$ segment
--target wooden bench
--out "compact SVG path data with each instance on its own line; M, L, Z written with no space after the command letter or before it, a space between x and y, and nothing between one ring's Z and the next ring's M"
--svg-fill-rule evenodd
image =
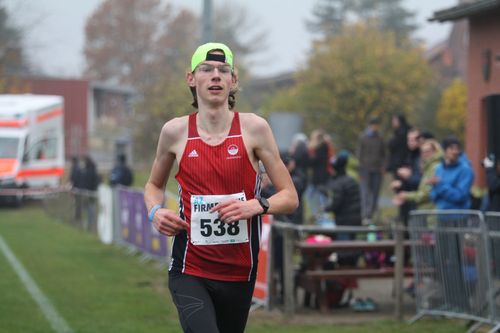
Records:
M363 268L354 268L350 267L327 270L323 269L325 263L327 262L330 255L335 252L354 252L358 251L361 253L372 251L378 251L393 252L396 244L394 240L384 240L372 241L355 240L351 241L334 241L324 244L312 244L302 241L295 244L308 264L303 272L300 272L297 277L297 285L303 288L308 292L315 294L321 312L328 312L328 300L326 290L326 281L331 280L337 280L345 281L349 279L366 278L394 278L395 271L393 267L385 267L375 268L371 267ZM403 271L404 276L413 276L413 267L405 267ZM407 240L402 243L405 248L408 248L416 242Z
M383 268L355 269L347 269L325 270L320 270L308 271L304 272L304 276L311 279L316 280L334 279L339 277L346 278L377 278L394 277L394 269L391 267L381 267ZM413 267L407 267L403 270L405 276L413 276L414 272Z
M330 254L334 252L359 250L362 251L393 251L396 244L394 240L380 240L374 241L354 240L352 241L332 241L331 243L321 244L311 244L304 241L298 242L296 244L297 248L304 254L309 254L326 253ZM403 242L404 247L409 247L412 245L418 245L418 242L407 240Z

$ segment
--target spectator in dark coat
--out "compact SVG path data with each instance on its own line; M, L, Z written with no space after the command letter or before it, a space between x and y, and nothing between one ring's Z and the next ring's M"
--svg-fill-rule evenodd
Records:
M483 165L486 171L486 177L489 194L489 201L487 210L500 212L500 159L495 159L494 157L488 158L488 157L483 160Z
M396 179L391 182L391 188L397 193L402 191L409 192L417 191L422 175L420 153L420 132L416 129L411 129L407 135L407 141L408 153L403 163L396 171ZM416 204L410 201L406 201L399 206L399 217L406 227L408 220L410 211L416 208Z
M115 165L112 169L109 178L109 184L112 186L117 185L130 186L133 182L133 175L131 169L127 165L126 161L126 157L123 153L117 156L117 161Z
M83 208L87 215L87 219L83 221L83 228L88 231L95 228L97 224L97 196L96 192L101 180L97 172L96 166L94 162L90 157L86 155L84 163L85 165L83 170L82 181L82 188L87 191L84 191L78 195L82 195L83 203Z
M100 177L97 172L96 166L94 162L91 158L90 156L86 156L84 164L85 164L83 171L82 178L82 188L91 191L96 191L100 182Z
M76 156L72 156L71 158L70 181L73 191L75 207L74 216L76 223L80 223L82 216L82 210L83 200L82 195L77 191L83 188L83 170L80 164L80 159Z
M407 134L410 127L407 122L405 116L401 114L397 114L392 117L392 122L393 134L388 143L388 157L386 171L391 172L396 178L396 173L398 168L402 166L408 153L407 138Z
M302 133L298 133L293 136L292 141L289 152L291 158L294 162L295 166L294 169L303 174L307 176L310 163L308 144L307 136Z
M359 183L354 179L346 174L346 168L349 157L346 153L339 153L337 157L333 159L332 167L333 165L334 174L328 184L329 191L331 195L331 201L325 209L335 214L335 223L339 226L359 226L362 224L361 213L361 201ZM338 253L338 264L342 266L355 266L361 253L357 251ZM356 234L352 232L337 233L337 240L355 240Z
M361 225L361 204L359 184L355 179L346 174L346 168L349 158L347 154L339 154L333 161L332 165L334 170L334 175L328 183L328 188L332 196L332 200L326 208L329 211L335 214L335 221L338 226L357 226Z
M80 168L80 163L78 157L72 155L71 159L70 180L71 184L73 188L82 188L83 179L83 171L81 167Z
M372 224L371 220L378 207L378 199L385 169L385 144L382 137L379 132L380 118L374 117L369 120L368 126L364 131L360 139L357 154L359 161L361 198L362 206L362 215L364 224Z

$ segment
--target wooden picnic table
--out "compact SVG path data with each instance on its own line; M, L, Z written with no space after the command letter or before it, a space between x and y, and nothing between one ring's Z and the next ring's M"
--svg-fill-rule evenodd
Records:
M337 252L358 252L363 253L373 251L383 251L393 253L396 245L395 240L388 239L388 240L365 241L363 240L335 240L329 243L316 243L312 244L305 241L296 242L296 247L302 254L306 263L305 271L299 273L298 280L299 285L308 291L315 294L317 298L319 306L321 312L328 312L328 300L324 282L328 280L343 279L372 278L380 278L395 277L395 272L394 268L389 266L373 267L339 267L335 269L324 269L325 265L329 260L331 254ZM413 270L410 266L403 269L404 276L413 276ZM405 240L402 245L407 248L416 243L408 240Z

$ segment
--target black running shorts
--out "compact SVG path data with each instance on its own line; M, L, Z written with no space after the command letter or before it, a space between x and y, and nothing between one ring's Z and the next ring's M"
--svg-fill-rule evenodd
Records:
M255 280L248 282L235 282L219 281L172 272L169 273L169 287L174 303L177 308L181 325L185 333L243 333L245 328L251 303L255 282Z

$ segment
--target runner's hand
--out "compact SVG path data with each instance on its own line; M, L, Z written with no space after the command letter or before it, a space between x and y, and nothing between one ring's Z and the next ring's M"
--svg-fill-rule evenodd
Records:
M217 212L220 220L226 223L232 223L241 220L245 220L261 213L262 212L262 208L257 200L242 201L240 200L231 199L226 201L221 202L211 209L210 212L211 213Z
M153 224L156 229L162 234L169 236L174 236L183 230L188 230L188 224L182 219L172 210L164 208L158 209L153 218Z

